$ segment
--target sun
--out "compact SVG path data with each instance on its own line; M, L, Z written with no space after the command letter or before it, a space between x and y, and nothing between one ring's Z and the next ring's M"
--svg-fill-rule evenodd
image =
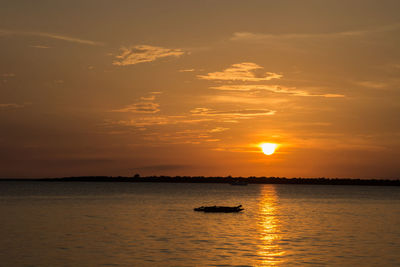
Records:
M278 144L272 143L262 143L261 142L260 147L262 151L265 155L270 155L274 154L278 146Z

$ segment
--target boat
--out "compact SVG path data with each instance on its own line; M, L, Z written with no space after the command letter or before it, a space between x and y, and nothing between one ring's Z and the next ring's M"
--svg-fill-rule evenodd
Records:
M209 212L215 212L228 213L239 212L243 210L242 205L238 205L240 206L232 206L234 207L226 206L202 206L198 208L194 208L194 211Z

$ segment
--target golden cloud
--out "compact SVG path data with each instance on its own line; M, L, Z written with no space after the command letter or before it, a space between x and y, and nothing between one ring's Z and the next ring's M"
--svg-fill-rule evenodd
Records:
M186 53L180 49L172 49L154 46L146 45L136 45L138 46L124 47L121 48L121 54L116 56L114 62L113 60L113 65L120 66L124 66L137 64L147 62L151 62L156 60L160 58L171 57L178 57Z
M123 112L142 113L156 113L160 111L159 106L159 104L151 102L140 102L125 107L121 109L111 110L114 112Z
M142 127L158 125L184 124L189 124L198 123L206 121L210 121L210 119L206 119L202 118L201 119L195 118L188 118L184 116L152 116L150 117L143 117L137 118L130 120L108 121L106 121L107 126L108 125L133 126L138 127Z
M193 115L210 116L220 116L234 118L251 118L259 116L266 116L273 115L277 112L276 111L265 109L245 109L239 110L223 111L219 111L211 109L205 108L196 108L190 111Z
M213 72L206 75L200 75L196 76L200 79L209 80L239 81L268 81L274 79L278 79L282 78L282 75L276 73L270 72L266 72L260 71L264 68L254 63L248 62L244 62L242 63L234 64L229 67L221 72Z
M122 112L141 113L156 113L160 111L159 106L161 106L157 103L151 102L156 99L156 96L161 94L163 92L149 92L150 96L140 98L141 101L127 106L123 108L119 109L112 110L112 112Z
M277 85L221 85L223 86L219 86L209 87L216 90L229 91L269 91L275 93L289 94L292 95L296 96L317 97L325 97L329 98L344 97L344 95L340 94L313 94L307 91L303 90L299 90L295 87L288 87Z

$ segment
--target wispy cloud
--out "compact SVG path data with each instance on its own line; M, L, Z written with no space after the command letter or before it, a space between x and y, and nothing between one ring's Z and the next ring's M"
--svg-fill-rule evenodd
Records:
M141 116L128 120L106 120L105 125L137 127L139 128L151 126L186 124L195 124L208 122L221 123L219 122L228 123L237 123L241 119L250 119L258 117L274 115L276 111L265 109L253 109L231 110L226 111L220 110L216 110L205 108L196 108L190 111L190 114L182 115L177 115ZM210 133L216 133L228 130L230 128L220 127L215 127L208 131ZM115 112L131 112L130 108L118 110ZM134 112L137 113L152 113L150 112Z
M360 86L369 88L378 89L384 88L388 86L388 84L382 82L370 81L358 81L354 83Z
M223 131L230 130L227 128L221 127L217 127L213 129L202 128L200 129L187 129L180 131L158 135L155 137L159 140L171 142L178 144L179 143L185 143L198 144L204 142L217 142L221 140L213 136ZM153 138L154 141L154 135Z
M212 133L216 133L225 131L229 130L229 128L223 127L217 127L215 128L210 130L209 132Z
M156 95L157 95L161 92L152 92L151 91L150 96L140 98L141 101L124 107L125 108L111 110L113 111L111 112L121 112L142 113L149 113L151 114L156 113L160 111L159 106L161 106L157 103L151 102L156 99Z
M1 104L0 102L0 109L16 109L25 107L28 104L23 104L9 103L5 103Z
M122 47L120 55L116 56L114 62L113 60L113 65L120 66L124 66L137 64L147 62L151 62L156 60L160 58L171 57L178 57L183 55L186 53L180 49L172 49L154 46L146 45L135 45L137 46L126 47Z
M50 46L42 45L30 45L31 48L43 49L47 49L52 48Z
M229 128L221 127L210 128L206 126L199 129L194 128L190 126L190 129L182 129L183 124L178 127L174 127L172 131L145 131L147 126L139 126L135 124L119 124L117 125L113 124L119 128L121 126L135 127L139 130L141 130L141 136L142 140L140 144L143 144L143 141L148 143L146 145L154 145L158 146L160 143L165 144L196 144L213 142L213 143L221 141L218 137L221 133L221 132L229 130ZM123 131L112 131L107 133L118 134L123 134L127 132ZM176 121L172 118L171 122ZM147 125L150 126L155 126L153 125Z
M150 95L152 96L144 97L139 98L144 101L151 101L155 100L156 96L154 95Z
M229 40L236 41L240 41L261 42L275 40L289 40L298 39L321 38L338 38L353 37L362 36L375 33L395 31L400 29L400 23L395 23L397 24L386 25L378 27L367 29L355 30L335 32L321 33L294 33L272 34L264 33L242 32L235 32Z
M207 95L204 97L204 101L206 102L221 103L233 103L237 104L256 105L260 105L265 104L267 100L269 104L270 102L271 104L272 99L268 99L254 95L248 92L241 93L237 92L236 91L233 95L231 94L227 95L223 94L211 95Z
M243 120L254 119L275 114L275 111L266 109L250 109L228 110L217 110L206 108L196 108L187 113L180 115L144 115L137 114L128 119L116 120L112 119L106 120L103 126L107 128L107 133L114 134L124 134L128 133L125 129L133 129L137 131L140 136L140 140L154 144L190 144L213 143L221 141L220 136L225 133L222 133L231 129L224 125L238 123ZM163 129L161 132L159 128Z
M106 121L106 125L112 125L129 126L142 127L162 125L186 124L193 124L207 121L211 121L211 119L199 118L192 118L185 116L173 116L163 115L165 116L160 116L140 117L129 120Z
M362 35L362 32L349 32L327 33L315 33L311 34L301 33L274 34L255 33L250 32L235 32L229 40L236 41L262 42L266 41L277 40L305 39L310 38L325 38L334 37L355 36Z
M159 104L150 102L141 102L130 105L129 105L121 109L111 110L114 112L123 112L142 113L156 113L160 111L159 106Z
M213 72L206 75L200 75L196 76L200 79L209 80L238 81L248 81L252 82L261 81L268 81L274 79L279 79L283 76L277 73L269 72L263 72L262 69L264 68L254 63L248 62L244 62L242 63L234 64L229 67L221 72Z
M326 97L331 98L340 97L344 97L344 95L340 94L313 94L307 91L303 90L299 90L294 87L288 87L277 85L250 85L246 84L244 85L226 85L210 87L210 88L218 90L227 91L269 91L275 93L288 94L296 96L317 97Z
M3 77L8 78L17 76L13 73L3 73L5 74L1 74L0 76Z
M252 118L260 116L268 116L273 115L277 112L276 111L265 109L246 109L238 110L220 111L207 108L196 108L190 111L193 115L202 116L220 116L228 118L236 119L245 118Z
M82 39L66 35L51 33L36 31L20 31L10 30L0 29L0 35L15 35L34 36L41 37L59 40L69 42L82 44L96 46L101 46L105 43Z
M193 72L196 70L194 69L183 69L179 70L179 72Z

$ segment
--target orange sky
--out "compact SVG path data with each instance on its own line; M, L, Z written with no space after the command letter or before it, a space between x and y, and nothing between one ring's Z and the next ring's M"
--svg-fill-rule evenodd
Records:
M52 177L86 175L191 175L384 178L398 178L400 173L400 14L400 2L396 0L302 1L241 1L237 0L171 1L29 1L3 1L0 5L0 177ZM276 154L265 156L257 145L263 142L280 144Z

